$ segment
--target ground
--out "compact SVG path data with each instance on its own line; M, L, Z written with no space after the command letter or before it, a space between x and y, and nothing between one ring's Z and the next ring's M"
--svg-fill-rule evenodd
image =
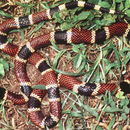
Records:
M64 89L65 88L61 88L60 94L62 102L63 112L62 118L56 127L52 128L52 130L61 129L94 129L92 130L97 129L96 126L98 126L100 130L101 129L108 129L109 124L110 126L110 121L114 119L116 120L113 125L112 128L113 130L119 128L120 125L125 130L129 127L130 129L129 123L129 119L128 120L120 121L119 118L121 114L117 112L114 113L114 118L108 114L106 114L101 110L105 108L104 103L103 105L101 96L97 97L84 97L77 95L74 94L69 91ZM27 105L14 105L11 101L7 101L1 106L0 113L0 127L1 129L30 130L39 130L42 128L38 128L32 124L28 117L27 110ZM10 39L13 39L13 44L16 44L20 46L24 44L26 40L27 41L42 34L45 34L53 30L54 26L53 22L52 21L50 22L46 22L37 32L33 33L32 33L30 37L29 35L32 31L37 25L28 28L23 31L24 33L24 41L21 38L21 32L11 33L9 36ZM0 86L12 91L19 92L20 87L18 82L15 76L14 68L12 67L7 73L6 71L6 76L1 80L0 81ZM73 61L69 59L67 53L65 53L60 59L58 62L58 66L57 69L61 70L66 72L77 73L77 71L74 67L74 65ZM2 10L14 16L18 16L22 15L23 7L21 6L8 1L7 3L7 7L3 8ZM49 58L48 59L51 65L53 64L53 61L55 57L56 57L58 53L52 46L50 46L41 49L37 51L45 58ZM27 64L27 72L31 82L34 86L41 79L40 72L33 66L29 64ZM48 103L49 105L47 94L46 96L43 100L42 105L42 109L46 116L49 112L49 108ZM87 50L87 55L88 53L89 60L93 61L95 60L97 55L97 51L94 51L95 47L94 45L93 47L93 51L90 49ZM72 58L76 55L73 51L71 54L72 49L72 45L65 45L61 44L57 46L61 49L67 49L70 53L72 57ZM84 109L85 106L87 110L94 110L97 106L97 110L96 110L99 115L98 119L97 119L92 115L87 113ZM1 57L7 57L9 63L13 63L15 58L16 57L9 57L5 55L1 54ZM112 54L108 57L110 58L112 63L115 59L115 55L113 54ZM1 16L0 21L3 22L6 18ZM108 75L108 80L110 80L112 75ZM78 77L77 78L77 79L82 80L82 76ZM111 82L117 82L117 79L115 79ZM127 113L127 117L128 119L130 116L130 112L128 115ZM127 66L127 71L130 71L128 65ZM37 0L37 5L40 4L40 0L38 2ZM115 105L118 105L117 100L116 101ZM129 75L127 72L126 77ZM3 2L5 2L6 3L7 2L3 0ZM19 2L21 2L22 3L23 2L19 0ZM84 107L80 107L82 106L82 103ZM115 99L115 97L112 98ZM10 4L12 3L13 5ZM70 60L69 62L67 61Z

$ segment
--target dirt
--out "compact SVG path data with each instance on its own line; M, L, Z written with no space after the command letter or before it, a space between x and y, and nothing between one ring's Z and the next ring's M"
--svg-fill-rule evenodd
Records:
M4 105L5 109L5 114L7 118L7 123L4 119L2 115L2 110L0 113L0 122L6 122L6 124L8 124L15 130L41 130L41 128L37 128L36 126L31 123L28 117L27 110L27 105L14 105L11 101L7 101ZM21 36L19 32L17 33L13 33L9 35L9 38L13 38L13 44L16 44L20 46L24 44L24 43L32 38L36 37L42 34L45 34L51 31L51 29L49 26L53 27L53 24L49 22L41 28L37 33L33 33L29 38L28 35L34 27L30 27L26 30L24 31L25 37L26 40L24 41L21 40ZM0 81L0 86L12 91L18 92L20 91L20 87L18 82L15 76L14 68L10 68L10 72L6 72L6 77L1 80ZM34 85L41 80L41 76L39 71L33 66L29 64L27 64L27 73L29 77L32 84ZM62 57L58 65L58 69L69 72L74 72L76 71L73 66L73 62L67 62L67 57ZM47 55L51 65L54 58L57 54L57 52L49 46L50 47L43 48L38 51L44 58L45 58ZM6 10L6 12L10 13L14 16L20 16L23 9L22 7L14 5L13 5L6 8L2 10ZM48 99L46 94L42 107L44 109L42 109L46 116L49 112L49 108L48 103L49 105ZM89 106L94 108L97 104L98 98L96 97L90 97L89 96L88 101ZM92 127L91 126L91 123L95 123L95 121L92 116L86 116L85 119L87 120L88 128ZM80 118L75 118L73 123L74 123L77 128L80 128L81 120ZM105 123L104 124L100 124L101 126L103 125L107 127L107 122L109 122L111 120L107 115L106 120L104 117L103 119ZM62 44L57 46L59 46L59 48L66 49L71 49L71 46L69 45L67 46ZM5 128L6 129L10 129L9 127L4 125L5 124L0 123L0 127L1 129ZM70 107L71 103L72 102L67 102L64 109L65 110ZM65 123L67 119L67 116L63 114L62 119ZM15 57L9 57L9 62L14 62ZM64 100L67 98L61 93L60 92L61 99ZM2 17L1 19L0 17L0 22L2 22L6 19ZM58 124L56 127L52 128L52 130L54 130L58 129ZM94 57L95 55L94 53L91 58L90 56L90 59ZM66 91L64 92L68 95L69 93ZM75 97L73 96L70 97L73 98L75 101ZM62 66L66 65L65 66L65 67ZM79 79L81 79L80 76Z

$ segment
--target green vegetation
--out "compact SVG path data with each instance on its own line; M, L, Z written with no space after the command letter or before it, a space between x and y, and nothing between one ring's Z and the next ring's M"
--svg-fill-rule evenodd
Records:
M95 82L102 83L114 80L116 79L119 83L123 73L124 75L127 71L127 67L126 67L130 60L130 45L128 45L126 37L116 37L115 37L106 41L101 45L87 45L83 43L78 44L70 44L73 46L68 48L62 49L57 45L53 42L51 48L57 52L57 56L54 58L52 67L55 71L59 73L68 74L74 76L82 76L82 80L86 82ZM60 90L61 95L66 100L62 100L62 113L63 115L60 121L58 126L60 130L71 129L88 129L87 125L91 122L91 126L89 128L93 130L101 130L105 128L100 124L105 117L109 118L109 122L107 122L107 129L109 130L113 129L114 124L118 121L117 128L122 129L124 124L127 125L129 124L129 111L128 104L130 103L128 97L123 95L123 92L118 93L114 98L108 91L104 96L99 96L97 105L94 108L88 105L90 99L76 94L75 93L65 89ZM117 17L119 21L130 21L130 0L88 0L88 2L116 10L126 13L127 16L122 15L118 16L100 12L95 10L90 10L79 8L79 7L72 10L65 10L59 13L55 13L52 21L55 23L54 28L55 29L67 30L73 27L88 29L99 29L103 26L106 26L116 22ZM37 12L41 10L51 8L67 2L69 2L72 0L63 0L61 1L55 0L55 2L46 2L44 1L40 2L36 1L28 3L22 3L15 1L15 4L18 6L23 7L22 15L27 15L33 12ZM75 69L75 73L71 72L72 73L62 71L57 68L59 62L62 57L67 58L68 62L72 62ZM0 78L5 77L5 72L9 71L10 65L9 60L8 62L3 54L3 58L0 58ZM6 117L6 112L4 106L6 102L1 102L1 107L2 115L4 122L0 121L0 123L9 129L13 129L13 126L10 125ZM50 21L44 21L36 25L33 25L33 29L29 32L27 37L30 38L31 35L38 32L40 28L48 23ZM25 41L24 31L32 27L26 27L28 28L14 30L9 33L15 33L20 32L22 41ZM0 9L0 16L8 18L13 17L12 14L9 14ZM34 86L34 88L40 88L45 89L45 86ZM69 102L70 106L69 108L66 108L67 102ZM49 58L47 57L46 59L49 65ZM67 63L64 63L63 67L66 67ZM102 103L102 109L99 109L99 107ZM9 39L10 42L14 39ZM32 125L32 122L27 123ZM17 108L18 112L22 114ZM45 101L44 104L48 104Z

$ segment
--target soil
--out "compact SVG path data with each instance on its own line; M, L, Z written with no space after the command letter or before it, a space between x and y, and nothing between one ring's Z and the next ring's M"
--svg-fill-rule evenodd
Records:
M11 128L1 123L2 122L7 122L5 123L12 127L11 129L18 130L42 130L31 123L28 117L27 110L27 104L23 105L15 105L10 101L6 101L6 103L4 104L6 119L7 117L7 121L3 118L2 113L4 112L0 111L0 129L9 129ZM21 36L19 32L10 34L9 37L13 39L13 44L16 44L20 46L25 44L25 42L29 40L42 34L45 34L53 30L53 24L52 22L48 22L41 28L40 28L38 32L34 33L30 36L27 35L35 28L35 26L31 27L27 28L29 29L24 30L25 41L22 41ZM18 82L15 76L14 68L10 68L10 72L6 72L6 77L1 80L0 81L0 86L12 91L18 92L20 91L20 87ZM29 64L27 64L27 73L29 77L32 84L34 85L41 80L41 76L39 71L33 66ZM68 58L63 56L60 60L58 65L58 69L68 72L76 72L76 71L73 66L73 62L68 63L67 59ZM49 46L48 47L38 50L38 51L45 59L47 55L51 65L54 58L57 54L57 52ZM23 9L21 6L11 5L11 2L10 5L2 9L4 11L13 15L14 16L18 16L22 15L22 11ZM47 96L47 94L43 101L42 109L46 116L49 112L49 104ZM89 106L94 108L97 105L98 97L90 97L89 96L88 101ZM92 127L91 126L91 123L96 123L96 122L92 116L86 116L85 119L87 120L88 128ZM107 117L102 119L102 124L100 123L101 127L103 125L105 130L107 127L108 122L111 120L108 116L105 116ZM77 128L80 128L81 120L80 118L75 118L73 123L74 123ZM65 45L61 44L57 46L62 49L71 49L71 45ZM69 108L71 104L72 103L68 101L65 106L64 109L65 110ZM62 117L63 122L65 123L67 119L67 115L64 114ZM13 57L9 57L9 63L13 63L15 58ZM60 94L61 98L63 101L67 98L61 93ZM0 23L2 23L6 18L4 17L0 17ZM52 130L55 130L59 128L59 125L55 126L57 127L52 128ZM68 95L69 93L62 88L61 89ZM75 98L72 94L71 98L75 100ZM77 78L81 80L82 77ZM40 0L37 1L40 3ZM92 57L89 58L93 58L93 55ZM10 1L6 0L8 1L7 3ZM82 99L82 97L79 98ZM20 0L18 1L21 2Z

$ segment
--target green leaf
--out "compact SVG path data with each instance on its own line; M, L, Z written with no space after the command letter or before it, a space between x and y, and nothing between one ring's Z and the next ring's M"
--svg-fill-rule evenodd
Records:
M122 130L123 129L121 125L118 125L118 130Z
M79 52L79 47L73 44L72 50L77 53Z
M9 14L4 12L5 11L0 10L0 15L10 18L14 17L13 16Z
M115 108L115 102L114 102L110 92L109 93L109 103L112 108Z
M104 129L100 126L98 126L97 125L96 130L102 130Z
M126 10L126 13L129 18L130 16L130 9Z
M98 0L88 0L89 3L98 4Z
M121 91L117 93L116 96L117 98L121 99L125 99L124 92Z
M106 64L108 66L105 66L105 71L104 69L106 75L113 67L116 67L116 64L115 63L111 63L106 60L107 61ZM104 58L104 60L105 60L105 59ZM108 63L110 64L107 64Z
M54 18L54 22L57 23L63 23L63 19L61 18L59 13L55 12L57 13L54 13L53 18Z
M111 130L113 125L114 125L114 124L116 120L116 119L117 118L113 117L108 126L108 130Z
M65 130L63 124L62 120L60 118L59 125L59 130Z
M110 116L113 117L116 115L114 113L110 113Z
M73 61L75 62L75 68L78 69L79 68L81 64L83 59L82 54L77 54L77 60Z
M68 130L73 129L73 125L72 122L73 124L72 119L71 121L68 117L67 122L66 129Z
M24 41L25 40L24 33L23 29L13 29L15 30L11 30L10 33L20 32L22 41Z
M98 117L98 113L97 112L95 108L95 110L91 108L87 105L83 105L82 107L92 115L95 117Z
M117 108L113 108L109 106L107 106L104 110L104 112L113 112L111 113L116 112L122 112L124 110Z
M76 73L71 73L59 70L60 69L53 68L55 72L56 70L57 73L61 73L67 75L76 76L80 76L86 73L82 72Z
M33 34L33 33L38 31L45 23L45 21L41 22L27 35L30 36Z
M115 20L116 18L117 17L110 14L104 14L104 17L101 21L101 25L105 25L105 26L112 23L117 22Z
M117 49L117 48L114 47L113 50L114 48L114 54L115 52L116 60L119 68L121 66L121 62L120 58L121 60L120 55Z
M97 4L100 5L102 7L106 8L110 8L111 6L108 2L104 1L101 1Z
M89 16L86 18L91 21L93 20L95 16L93 12L89 12Z
M83 11L78 15L78 19L79 21L84 20L88 17L90 13L87 11Z
M127 118L126 114L124 113L123 112L119 118L120 122L122 120L126 120Z
M35 85L33 86L32 87L32 88L39 89L46 90L46 89L45 85Z
M53 61L53 68L55 69L57 67L59 58L66 52L66 50L62 50L60 51L59 51L57 55L55 57Z
M124 9L124 6L122 2L119 7L119 9L120 11Z
M7 61L1 58L0 59L0 63L3 64L4 69L7 71L9 71L9 65Z
M4 67L3 64L0 64L0 79L4 77L5 75Z
M126 0L125 3L125 7L126 9L130 8L130 0Z
M67 30L73 27L75 25L73 23L63 22L65 23L61 24L61 29L64 30L62 31Z
M54 41L51 41L51 43L53 46L51 47L57 51L61 51L61 49L56 45Z
M70 112L71 116L74 117L79 118L83 118L83 117L80 111L75 111L77 112Z
M121 2L125 0L116 0L117 3L120 3Z
M125 99L121 99L120 105L123 107L123 106L127 106L129 104L129 100L127 98Z
M130 111L128 107L127 106L123 106L123 109L126 114L129 114Z
M2 58L0 58L0 79L4 77L5 75L5 70L8 71L9 71L9 65L7 61Z

